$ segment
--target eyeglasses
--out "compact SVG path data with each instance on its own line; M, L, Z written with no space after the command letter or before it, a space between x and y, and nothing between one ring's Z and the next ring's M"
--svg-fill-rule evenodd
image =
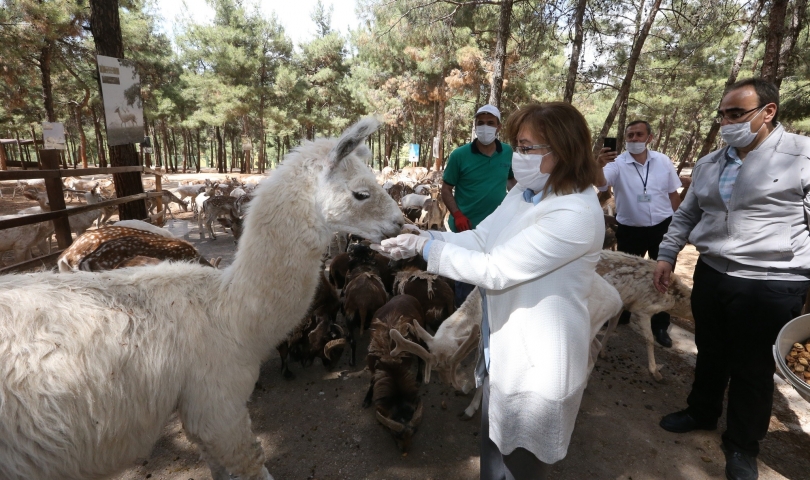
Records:
M757 110L764 108L764 106L759 106L752 109L742 112L733 112L724 114L718 111L714 121L719 124L722 123L723 119L727 120L730 122L734 123L738 121L743 117L748 114Z
M543 148L550 148L550 145L542 144L538 145L520 146L515 147L520 153L525 154L532 150L535 150Z

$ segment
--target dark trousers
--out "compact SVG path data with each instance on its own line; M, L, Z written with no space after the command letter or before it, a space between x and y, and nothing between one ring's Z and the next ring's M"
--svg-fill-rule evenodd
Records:
M475 285L470 284L459 281L455 281L455 297L454 302L456 308L460 307L475 287Z
M617 250L626 253L642 257L647 253L652 260L657 260L659 247L671 221L671 216L659 224L649 227L636 227L623 225L619 224L616 232L617 246ZM670 324L670 315L664 311L651 316L651 323L652 331L667 330ZM629 311L624 311L620 320L622 323L626 323L631 315Z
M751 280L720 273L699 260L696 266L691 302L695 324L695 339L698 351L694 382L687 400L689 415L701 422L714 422L721 416L724 393L728 385L727 429L722 437L725 448L756 456L759 452L759 440L763 439L768 430L773 400L775 366L772 354L772 347L780 330L786 323L800 314L810 282L804 281Z
M489 438L489 376L485 376L483 387L483 394L481 412L481 441L480 480L542 480L547 478L552 466L541 461L529 451L519 447L506 456L502 454L495 443Z

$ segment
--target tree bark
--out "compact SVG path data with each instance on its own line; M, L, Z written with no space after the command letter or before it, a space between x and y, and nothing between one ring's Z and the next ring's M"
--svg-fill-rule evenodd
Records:
M617 152L622 152L624 148L625 138L625 132L627 120L626 118L628 105L627 99L621 106L618 118L617 125Z
M118 0L90 0L91 16L91 29L96 47L96 54L118 58L124 58L123 45L120 23ZM140 172L120 173L113 175L116 193L119 198L144 192ZM113 167L138 165L138 157L134 144L110 146L110 162ZM148 218L144 200L140 200L119 205L119 216L121 220Z
M575 90L576 80L583 42L583 23L584 15L587 3L587 0L578 0L574 16L574 37L571 43L572 49L567 76L564 96L563 101L568 103L572 103L573 95Z
M748 47L758 24L760 14L766 0L760 0L755 11L751 15L748 26L738 49L737 55L728 78L725 84L723 93L721 99L727 93L730 86L736 82L741 67L747 52ZM702 145L698 158L701 158L706 155L711 151L716 139L720 126L717 122L712 122L710 129Z
M53 40L46 40L46 44L40 49L40 53L38 59L38 65L40 70L43 92L44 106L48 122L56 122L51 77L51 63L53 55Z
M437 136L439 145L438 152L438 156L435 160L433 169L438 172L441 171L444 153L444 127L445 119L446 101L440 101L439 114L437 121ZM427 159L432 155L432 142L430 142L430 146Z
M90 112L91 110L96 137L97 149L98 163L100 168L106 168L107 164L106 153L104 146L104 140L102 134L101 124L96 111L95 107L91 107Z
M635 70L638 62L645 42L661 4L661 0L654 0L647 17L635 40L628 63L627 71L616 98L607 116L593 148L594 153L598 152L601 148L604 139L610 129L622 103L627 100Z
M803 28L806 20L807 0L796 0L793 6L790 25L783 40L779 54L778 66L776 76L774 83L781 88L781 83L784 77L789 73L793 57L793 51L796 45L799 35Z
M489 99L489 103L500 109L501 97L503 92L504 74L508 41L511 33L510 28L510 23L513 4L513 0L501 0L500 8L500 12L493 70L493 74ZM437 165L441 165L440 161ZM442 150L440 145L440 151Z
M776 81L778 67L780 62L780 51L785 31L785 21L788 4L788 0L772 0L766 39L764 54L761 67L761 78L772 82Z

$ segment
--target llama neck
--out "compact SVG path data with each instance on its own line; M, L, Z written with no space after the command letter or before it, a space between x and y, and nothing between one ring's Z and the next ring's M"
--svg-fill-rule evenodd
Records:
M305 314L318 285L322 255L328 244L329 232L315 199L316 182L312 173L299 166L283 165L274 172L272 177L263 183L251 205L234 263L223 273L224 307L232 317L237 336L256 355L263 358L298 324Z

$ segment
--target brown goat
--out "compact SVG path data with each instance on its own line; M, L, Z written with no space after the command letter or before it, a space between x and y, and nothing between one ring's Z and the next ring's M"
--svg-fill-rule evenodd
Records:
M385 304L388 298L384 285L379 276L374 273L366 271L355 275L347 281L346 285L342 292L344 298L343 311L347 326L350 347L352 351L350 365L354 366L356 362L356 341L354 337L354 329L359 326L361 337L376 311Z
M320 358L325 368L330 369L336 365L342 355L343 349L347 342L344 329L334 321L340 308L340 303L334 287L321 275L321 282L311 303L310 312L285 340L276 347L280 355L282 362L281 372L285 378L292 379L296 376L289 370L289 359L299 361L303 367L311 364L315 358Z
M455 312L454 291L442 277L427 272L406 267L403 271L397 273L394 283L394 291L398 294L407 294L413 296L419 300L425 311L425 321L428 327L435 332L444 320Z
M421 422L422 414L422 403L419 397L417 380L411 370L415 356L405 352L392 356L390 331L395 330L403 336L416 340L411 328L412 322L421 324L421 306L416 298L406 295L398 295L377 312L372 323L371 338L367 360L368 367L372 374L372 379L363 406L367 407L374 403L376 419L391 432L399 449L403 452L408 452L414 434Z

